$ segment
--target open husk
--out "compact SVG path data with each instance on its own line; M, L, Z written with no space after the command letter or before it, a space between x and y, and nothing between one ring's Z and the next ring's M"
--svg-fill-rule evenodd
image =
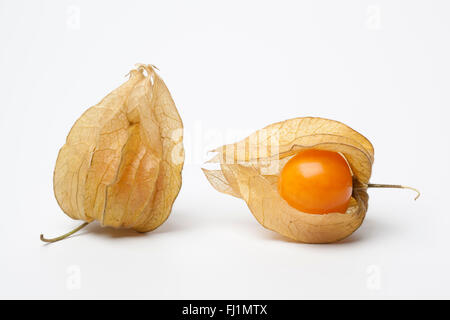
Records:
M58 155L54 172L54 193L61 208L71 218L88 222L97 220L104 226L131 228L141 232L149 231L158 227L168 218L174 201L181 187L181 173L184 161L183 136L183 125L173 100L166 86L151 65L138 65L136 69L130 71L128 80L101 100L98 104L88 109L75 123Z
M213 187L219 191L244 200L259 223L268 228L296 241L308 243L328 243L338 241L350 235L360 226L364 219L368 204L367 186L370 178L374 155L373 146L365 137L349 127L339 122L321 118L304 117L292 119L270 125L252 134L242 141L215 149L215 156L209 161L221 165L219 170L203 170L207 178ZM277 190L277 184L281 170L286 162L301 149L318 149L339 152L345 157L352 171L353 177L353 192L349 207L346 213L312 214L302 212L290 206L279 194Z

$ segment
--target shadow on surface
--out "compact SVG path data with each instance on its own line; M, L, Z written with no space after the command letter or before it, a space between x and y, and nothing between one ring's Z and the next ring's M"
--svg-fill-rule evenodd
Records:
M394 232L392 226L384 221L380 218L375 218L376 214L371 213L372 217L366 217L359 229L356 230L353 234L337 243L338 244L343 244L361 242L367 241L378 238L383 238L387 237Z
M69 239L83 236L90 234L101 237L105 237L114 239L123 238L135 238L175 232L189 227L195 223L185 215L173 212L163 224L154 230L147 232L138 232L132 229L105 227L101 226L99 222L94 221L78 232L57 242L69 240ZM61 232L61 234L71 231L69 226L68 229ZM51 235L50 238L59 236L59 234ZM43 243L45 246L53 243ZM73 230L76 226L75 224L72 228ZM176 215L176 217L172 217L172 215Z
M246 233L253 237L267 241L280 241L297 245L304 244L290 239L263 227L252 217L248 219L231 215L227 218L204 217L200 215L189 215L178 212L173 212L165 222L161 226L154 230L146 233L140 233L130 229L117 229L110 227L102 227L96 220L77 233L63 240L65 240L90 234L101 237L105 237L113 239L124 238L135 238L184 231L192 232L194 229L205 229L205 225L219 223L222 225L227 225L235 231ZM347 238L332 244L338 246L359 243L373 239L389 236L393 231L391 226L387 223L379 218L366 218L360 228ZM70 229L60 233L68 232L71 229ZM321 245L319 244L306 244L309 245ZM51 244L47 242L45 245ZM196 231L201 232L201 230Z

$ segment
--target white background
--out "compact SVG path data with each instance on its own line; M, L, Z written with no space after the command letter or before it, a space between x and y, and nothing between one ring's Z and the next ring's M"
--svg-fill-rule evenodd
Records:
M446 1L190 1L0 1L0 183L1 211L0 234L0 298L287 298L450 298L449 130L450 84L450 2ZM52 194L52 173L57 154L72 124L83 112L124 81L124 75L138 62L155 64L170 90L185 124L186 165L183 174L183 187L167 222L154 232L142 235L131 231L102 228L95 223L70 239L48 246L38 240L41 232L50 237L66 232L79 224L62 214ZM274 122L307 115L326 117L342 121L367 136L376 147L373 183L398 183L415 186L422 191L422 197L415 202L413 193L405 190L371 190L369 211L362 227L347 240L331 245L308 245L291 242L260 226L253 217L243 201L217 192L207 182L200 169L209 149L245 137L248 133Z

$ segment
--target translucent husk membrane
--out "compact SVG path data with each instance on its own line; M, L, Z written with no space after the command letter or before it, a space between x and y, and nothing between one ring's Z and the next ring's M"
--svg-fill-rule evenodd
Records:
M270 125L252 134L243 140L234 144L226 145L214 150L215 155L210 162L219 164L220 170L203 170L207 178L213 187L219 191L244 200L259 223L269 229L279 233L296 241L308 243L328 243L338 241L352 234L363 222L368 205L367 187L369 182L374 156L373 146L365 137L349 127L339 122L321 118L304 117L292 119ZM286 162L294 155L302 149L314 149L327 150L341 153L346 159L352 171L353 177L353 192L349 207L346 213L312 214L302 212L290 206L278 193L277 184L281 170Z
M183 125L172 98L166 86L151 65L138 65L136 69L130 71L129 80L106 96L96 105L90 108L76 121L59 153L54 172L54 192L59 205L70 218L90 222L96 219L104 226L131 228L141 232L153 230L163 223L169 215L174 201L181 187L181 172L184 160L183 137Z

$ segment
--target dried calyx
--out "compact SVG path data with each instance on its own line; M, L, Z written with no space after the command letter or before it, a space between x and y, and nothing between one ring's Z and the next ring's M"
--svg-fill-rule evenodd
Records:
M181 172L184 160L183 137L183 125L173 100L166 86L151 65L138 65L136 69L130 71L129 80L110 93L97 104L86 111L75 123L58 155L54 173L54 190L57 201L63 211L73 219L85 221L81 226L63 236L52 239L45 239L41 234L41 240L48 242L58 241L74 233L96 219L104 226L131 228L140 232L146 232L157 228L168 218L174 201L181 187Z
M368 203L367 188L373 187L394 188L410 188L398 185L369 184L374 158L374 149L369 140L346 125L336 121L320 118L305 117L292 119L270 125L254 133L242 141L215 149L215 155L209 162L220 164L220 170L202 170L213 187L221 192L243 199L259 223L267 228L299 242L312 243L328 243L338 241L350 235L361 225L367 211ZM287 162L300 151L307 149L327 150L340 153L347 160L353 175L353 191L349 206L345 214L333 213L319 215L302 212L290 206L278 193L277 186L281 170Z

